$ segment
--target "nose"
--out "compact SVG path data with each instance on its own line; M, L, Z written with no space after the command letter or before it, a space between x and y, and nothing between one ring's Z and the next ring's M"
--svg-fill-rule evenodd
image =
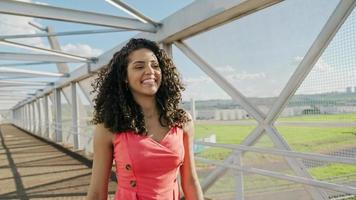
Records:
M146 69L145 70L146 74L154 74L154 70L152 66L151 65L147 65Z

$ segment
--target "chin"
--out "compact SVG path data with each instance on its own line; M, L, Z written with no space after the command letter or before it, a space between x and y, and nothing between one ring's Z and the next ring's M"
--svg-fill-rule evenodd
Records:
M140 95L149 96L155 96L158 90L149 90L145 89L147 90L136 91L135 93Z
M153 90L155 91L147 91L143 92L143 94L151 96L155 96L158 90Z

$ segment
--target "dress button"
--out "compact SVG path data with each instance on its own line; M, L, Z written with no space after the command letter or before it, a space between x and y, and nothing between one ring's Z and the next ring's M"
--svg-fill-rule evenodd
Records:
M136 181L135 180L131 180L130 183L131 187L135 187L136 185Z
M126 170L131 170L131 165L130 164L126 164L125 167Z
M177 179L175 177L174 182L175 183Z

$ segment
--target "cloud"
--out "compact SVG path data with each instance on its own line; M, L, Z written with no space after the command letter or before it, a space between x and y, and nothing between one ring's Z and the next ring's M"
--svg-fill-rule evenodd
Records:
M296 56L295 58L294 56L294 61L299 63L300 62L302 61L304 57L302 56Z
M221 66L213 68L221 75L229 81L232 85L237 86L237 89L241 91L248 96L260 96L262 95L267 96L271 93L264 94L249 84L253 84L253 82L267 81L265 72L251 73L244 71L238 72L238 69L229 65ZM225 91L218 86L208 75L201 75L197 77L183 78L183 82L186 86L186 90L184 93L183 98L186 99L192 98L199 99L226 99L230 98ZM207 87L209 91L207 93Z
M199 76L201 77L191 78L186 78L186 80L183 76L183 83L187 85L191 85L204 84L211 82L211 83L213 82L212 79L207 76Z
M38 23L38 20L34 18L30 17L18 16L12 15L0 14L0 35L7 35L28 34L34 34L39 32L40 31L30 25L29 26L29 22L34 22ZM45 47L44 43L42 38L26 38L22 39L15 39L11 40L13 41L39 47ZM21 0L24 2L32 2L29 0Z
M229 73L233 72L234 74L236 71L236 69L229 65L224 65L226 66L220 66L216 67L217 71L219 71L221 73Z
M266 76L264 72L258 73L248 73L245 71L241 72L243 73L238 73L232 74L227 76L228 79L233 80L253 80L266 78Z
M229 80L232 81L251 80L261 79L266 78L266 74L264 72L254 73L249 73L245 71L239 72L233 67L229 65L224 66L216 67L216 69L218 72Z
M41 2L35 1L37 2L33 2L33 3L41 5L50 5L47 3Z
M86 44L73 44L69 43L61 47L63 51L69 53L80 56L87 57L95 57L103 53L103 50L99 49L92 48L92 47Z
M182 97L184 101L189 100L193 98L197 100L219 99L230 99L226 92L224 92L221 88L211 81L207 83L203 84L199 84L191 85L193 84L186 85L186 90L182 93Z
M321 57L320 57L317 62L313 67L311 72L315 73L322 72L330 72L331 69L332 71L332 67ZM300 56L296 56L294 59L294 61L298 63L298 64L302 61L304 57Z
M314 66L312 70L312 72L316 73L321 72L330 72L332 70L331 66L327 63L326 63L324 59L320 58Z

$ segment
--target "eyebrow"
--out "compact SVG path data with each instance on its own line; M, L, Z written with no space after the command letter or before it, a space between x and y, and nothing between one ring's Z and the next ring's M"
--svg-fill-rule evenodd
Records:
M142 61L138 60L140 61L135 61L131 64L139 64L143 63L144 65L145 61ZM158 61L154 60L152 60L149 62L158 63Z

